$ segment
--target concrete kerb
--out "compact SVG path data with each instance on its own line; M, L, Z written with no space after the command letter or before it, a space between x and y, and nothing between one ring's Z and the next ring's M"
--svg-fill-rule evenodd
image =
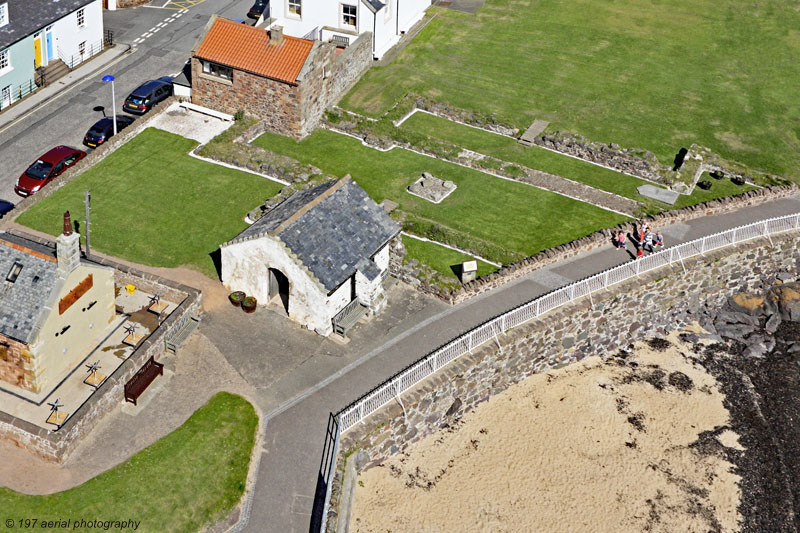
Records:
M0 120L5 119L0 122L0 133L21 119L49 103L99 71L112 65L127 53L136 51L131 44L123 43L116 43L115 45L99 54L58 81L62 82L66 79L70 82L64 86L49 85L40 89L36 93L14 105L0 115Z

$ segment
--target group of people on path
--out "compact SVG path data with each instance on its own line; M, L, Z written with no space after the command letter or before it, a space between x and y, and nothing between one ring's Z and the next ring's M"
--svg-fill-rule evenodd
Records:
M645 248L652 254L657 246L664 247L663 234L659 231L653 233L648 223L644 220L639 220L637 224L638 231L631 237L631 241L635 248L637 258L643 257ZM616 247L621 250L627 251L627 237L624 230L620 230L616 239Z

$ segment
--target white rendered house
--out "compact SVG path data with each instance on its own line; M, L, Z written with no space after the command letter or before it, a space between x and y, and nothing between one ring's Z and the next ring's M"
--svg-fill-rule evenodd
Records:
M345 45L351 43L360 35L367 32L372 32L372 50L374 58L379 59L417 22L423 18L425 11L431 4L431 0L271 0L270 15L274 20L272 24L283 26L283 30L286 35L327 42L337 42Z
M383 283L388 274L390 242L400 233L400 227L348 175L341 179L299 191L271 210L233 239L221 246L222 284L233 291L242 291L257 298L259 304L275 306L295 321L323 336L336 332L342 335L364 315L371 316L380 312L386 305Z

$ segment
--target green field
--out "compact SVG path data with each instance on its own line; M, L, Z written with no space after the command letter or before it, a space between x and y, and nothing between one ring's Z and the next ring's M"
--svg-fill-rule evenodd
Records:
M713 187L707 191L696 187L691 195L681 195L674 206L648 199L638 194L637 187L649 182L534 146L528 147L521 145L514 139L474 128L440 117L418 112L403 123L401 128L434 138L446 140L464 148L505 161L514 163L574 180L590 186L636 200L646 205L649 212L678 208L744 192L753 188L749 186L737 186L728 179L719 181L711 179ZM707 173L702 179L710 179Z
M421 241L412 237L402 236L402 242L408 253L406 259L415 259L421 263L429 266L441 274L453 280L451 286L456 287L460 286L460 281L456 274L460 272L461 262L476 259L469 255L458 252L431 242ZM481 277L490 274L498 269L494 266L478 259L478 267L477 276Z
M473 250L493 261L505 263L578 238L594 231L627 220L623 216L577 201L516 182L492 177L486 174L402 149L395 149L385 153L363 146L358 140L325 130L319 130L300 142L273 133L265 133L253 142L259 146L313 165L332 175L341 176L349 173L377 203L387 198L399 203L400 210L443 227L456 230L474 238L500 247L509 253L478 251L468 242L453 243L460 248ZM422 175L425 170L440 178L454 181L458 188L440 204L434 204L407 193L406 188Z
M149 128L77 178L22 214L17 222L55 236L61 231L63 211L70 210L74 220L81 218L85 190L90 190L92 198L91 225L91 244L96 250L134 262L163 267L191 266L212 277L218 276L210 255L217 250L220 244L232 238L248 225L243 220L247 212L278 192L281 185L255 175L204 162L186 154L198 144L194 141L160 130Z
M48 530L41 527L41 522L79 518L102 521L131 519L141 522L136 532L195 532L221 519L236 506L244 492L251 453L255 440L258 418L252 406L241 397L226 393L217 393L207 404L196 411L180 428L108 471L72 489L44 496L30 496L0 487L0 507L3 511L3 523L9 519L15 521L17 527L8 531ZM39 522L31 528L19 528L19 520L36 518ZM69 531L102 531L103 527L74 529L71 523Z
M800 12L794 2L767 0L761 2L694 0L490 0L474 15L434 7L435 18L389 65L372 67L343 101L342 106L377 117L410 91L459 107L484 113L497 113L499 119L525 129L535 118L550 120L549 130L576 131L593 140L652 150L665 163L670 163L678 149L698 142L728 158L794 179L800 175L800 21Z

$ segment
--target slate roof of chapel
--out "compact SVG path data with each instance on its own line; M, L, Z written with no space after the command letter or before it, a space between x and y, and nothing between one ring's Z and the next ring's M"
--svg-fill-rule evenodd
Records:
M270 44L271 34L266 30L222 18L216 18L204 38L195 55L196 57L277 80L294 84L313 46L313 41L284 35L280 44Z
M27 344L32 341L36 333L36 326L41 316L46 310L46 305L58 281L56 257L53 249L4 232L0 237L0 333ZM16 280L12 284L5 281L16 263L23 265Z
M359 270L372 280L378 267L371 268L367 261L400 232L400 228L386 213L359 185L347 177L298 192L268 212L225 245L269 235L282 241L305 267L331 292Z

